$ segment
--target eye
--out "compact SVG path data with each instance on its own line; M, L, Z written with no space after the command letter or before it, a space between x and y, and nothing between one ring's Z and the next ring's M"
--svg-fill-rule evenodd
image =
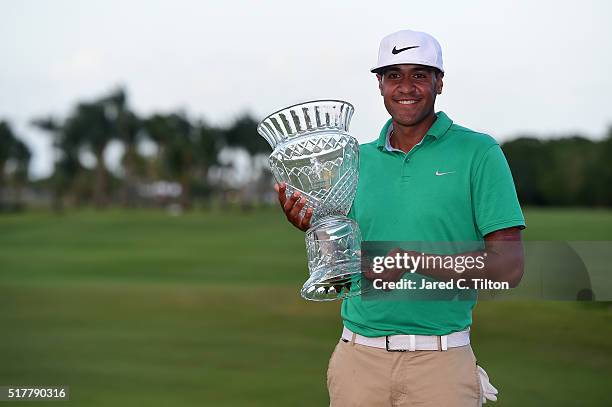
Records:
M426 79L427 77L427 75L423 73L417 73L413 74L413 76L415 79Z
M396 72L390 72L389 74L388 72L387 78L390 79L396 79L400 78L400 74Z

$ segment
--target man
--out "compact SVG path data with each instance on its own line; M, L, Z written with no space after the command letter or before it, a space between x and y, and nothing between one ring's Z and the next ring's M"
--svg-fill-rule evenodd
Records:
M435 113L434 106L437 95L442 94L444 73L440 44L427 33L404 30L389 35L381 41L377 66L373 68L385 106L391 117L383 127L377 140L361 146L358 190L349 215L359 224L364 241L431 242L481 242L480 248L469 253L455 253L453 258L469 255L485 258L485 268L465 270L460 276L447 268L418 269L419 275L438 281L486 279L497 282L503 281L514 287L520 281L523 271L521 232L525 225L508 165L498 144L492 137L455 125L444 112ZM453 301L377 301L358 296L344 300L341 313L344 326L342 336L330 360L328 371L328 387L332 406L412 406L459 407L480 405L490 387L485 373L478 367L470 345L469 332L475 299ZM306 201L297 193L287 199L284 185L276 185L280 201L289 221L302 230L308 229L312 214L309 209L302 218L300 212ZM389 268L382 275L365 272L365 278L395 281L406 277L405 270ZM393 254L406 252L398 248Z

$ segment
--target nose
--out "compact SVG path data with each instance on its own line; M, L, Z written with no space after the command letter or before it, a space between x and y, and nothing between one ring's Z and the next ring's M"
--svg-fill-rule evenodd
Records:
M398 86L398 91L406 94L410 93L416 89L416 87L411 77L409 76L405 76L401 81Z

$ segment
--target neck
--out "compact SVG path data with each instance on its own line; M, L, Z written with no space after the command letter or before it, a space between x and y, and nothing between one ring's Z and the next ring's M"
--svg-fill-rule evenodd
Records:
M433 110L432 113L419 123L409 126L404 126L393 119L393 129L390 140L391 146L397 149L399 149L407 153L417 144L422 140L437 118Z

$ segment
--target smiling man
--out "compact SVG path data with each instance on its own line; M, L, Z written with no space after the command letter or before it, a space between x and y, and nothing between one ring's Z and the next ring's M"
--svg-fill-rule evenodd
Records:
M418 269L417 274L440 281L480 281L505 282L513 288L520 281L523 271L521 232L525 224L508 165L498 144L492 137L457 125L443 112L436 113L434 107L437 95L442 93L444 72L440 44L427 33L404 30L389 35L381 40L377 66L373 68L385 106L391 117L383 126L378 139L361 146L358 188L349 216L358 222L364 241L429 242L477 242L479 249L468 253L451 254L458 259L467 255L484 259L484 268L467 270L459 276L446 269ZM327 383L332 406L410 406L457 407L478 406L488 399L495 399L496 390L491 387L483 370L478 366L470 344L470 329L475 299L435 301L391 301L367 299L362 295L345 299L342 305L343 332L329 363ZM289 221L298 228L307 230L312 213L299 214L305 203L298 193L286 199L284 185L278 185L279 199ZM380 275L388 282L406 278L405 270L391 270ZM373 279L371 273L365 272L365 278Z

